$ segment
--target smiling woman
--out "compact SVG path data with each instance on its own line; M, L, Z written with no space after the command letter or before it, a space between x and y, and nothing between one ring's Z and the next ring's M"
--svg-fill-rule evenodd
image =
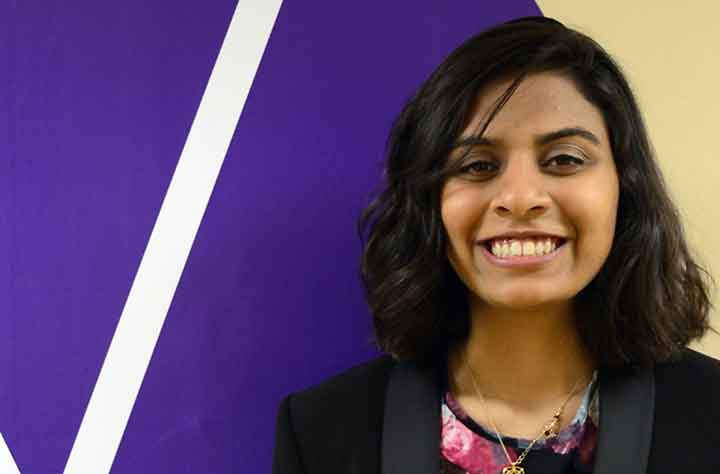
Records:
M708 330L710 276L691 258L677 210L668 195L633 95L617 64L591 39L549 18L532 17L512 21L476 35L451 53L407 104L394 125L389 141L385 189L364 213L359 225L367 239L361 265L378 346L388 354L310 389L288 396L279 408L275 473L488 473L495 474L720 472L720 462L714 454L719 438L715 427L720 415L720 362L685 348Z

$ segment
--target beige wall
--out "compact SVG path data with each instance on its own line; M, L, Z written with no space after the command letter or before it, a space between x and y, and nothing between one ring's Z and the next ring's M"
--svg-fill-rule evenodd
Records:
M720 241L716 236L720 235L720 187L720 152L716 140L720 139L720 28L715 20L720 16L720 3L713 0L695 1L689 4L667 0L618 1L538 0L537 4L545 16L553 17L593 37L615 57L624 69L638 97L662 169L676 203L683 217L690 244L698 260L720 284ZM720 358L720 337L712 333L694 347L703 352ZM716 309L713 313L713 325L720 330L720 316ZM716 293L712 304L720 307L720 302Z

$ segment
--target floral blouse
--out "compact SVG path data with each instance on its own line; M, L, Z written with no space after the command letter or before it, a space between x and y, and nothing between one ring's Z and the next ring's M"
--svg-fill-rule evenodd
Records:
M580 474L591 473L597 441L598 423L598 402L597 373L585 391L579 408L572 422L556 435L538 440L520 466L524 468L527 474ZM467 415L446 388L442 397L441 461L441 474L501 474L504 467L508 465L507 458L493 431L486 430ZM515 460L530 443L530 440L502 437L511 459Z

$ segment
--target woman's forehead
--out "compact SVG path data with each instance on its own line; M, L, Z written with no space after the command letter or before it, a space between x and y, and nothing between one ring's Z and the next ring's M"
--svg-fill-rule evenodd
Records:
M584 97L570 77L557 73L547 72L530 75L521 81L512 95L494 117L483 134L485 138L498 143L516 140L526 140L558 130L573 127L587 129L607 144L607 136L602 112ZM512 78L489 84L479 92L469 114L467 123L459 138L476 136L480 131L505 91L512 85Z

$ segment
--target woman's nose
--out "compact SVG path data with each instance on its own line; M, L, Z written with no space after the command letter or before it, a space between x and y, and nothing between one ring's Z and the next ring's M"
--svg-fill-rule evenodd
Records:
M550 197L546 189L546 179L534 157L516 157L508 161L499 178L497 192L491 203L492 210L501 217L529 218L538 216L546 212L550 205Z

